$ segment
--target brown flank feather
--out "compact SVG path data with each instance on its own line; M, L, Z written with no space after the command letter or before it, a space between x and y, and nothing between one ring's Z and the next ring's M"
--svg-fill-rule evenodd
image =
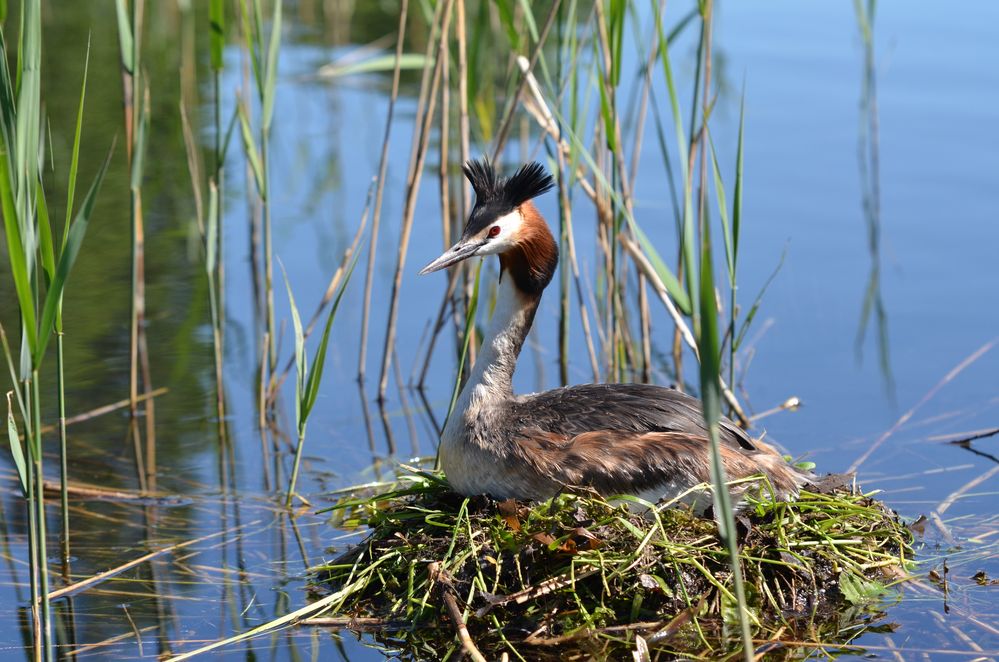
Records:
M706 450L709 442L703 437L677 432L660 432L638 433L615 430L597 430L569 437L535 429L522 431L515 441L515 451L546 481L555 481L566 486L589 487L604 495L638 492L662 487L671 480L684 484L685 488L710 481L710 469ZM721 445L722 460L729 480L737 480L761 475L765 470L776 495L795 494L802 481L802 475L792 469L778 454L761 442L756 443L763 448L755 452Z

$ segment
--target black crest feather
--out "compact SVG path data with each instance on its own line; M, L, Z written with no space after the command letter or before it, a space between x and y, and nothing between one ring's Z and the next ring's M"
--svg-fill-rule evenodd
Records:
M465 234L474 234L499 217L508 213L525 202L546 192L556 186L553 178L540 163L532 162L524 165L508 178L498 175L493 165L486 159L467 161L463 166L463 172L475 191L476 197L475 205L469 217L465 230Z

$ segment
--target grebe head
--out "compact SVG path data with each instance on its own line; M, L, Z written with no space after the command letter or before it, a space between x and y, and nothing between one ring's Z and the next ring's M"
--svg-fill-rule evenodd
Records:
M541 164L534 162L526 164L508 178L501 177L486 159L467 161L462 170L475 191L476 200L459 241L438 258L422 269L419 274L427 274L456 264L472 256L499 255L504 263L520 255L526 257L528 271L545 272L548 277L534 284L539 291L547 284L557 259L557 248L546 224L530 201L554 187L554 180Z

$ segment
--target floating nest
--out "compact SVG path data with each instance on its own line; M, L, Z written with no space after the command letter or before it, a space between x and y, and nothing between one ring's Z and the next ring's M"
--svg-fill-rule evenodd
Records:
M653 653L714 656L739 645L729 636L738 614L728 553L714 522L677 508L636 508L630 496L608 501L595 496L564 494L544 503L499 502L483 497L463 498L452 492L439 474L414 470L400 477L390 490L347 498L332 507L338 528L370 527L370 535L313 572L315 585L343 623L375 630L375 639L404 657L442 656L450 648L480 649L486 659L498 659L505 653L530 659L619 655L638 646L650 646ZM833 648L876 626L878 605L893 593L890 587L907 575L913 535L897 515L874 498L843 486L804 492L792 504L749 495L737 517L737 543L754 635L792 658L805 651L782 642L820 642Z

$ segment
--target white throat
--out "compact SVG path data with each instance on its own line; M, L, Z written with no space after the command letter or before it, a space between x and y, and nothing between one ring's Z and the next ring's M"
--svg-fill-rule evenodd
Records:
M532 322L537 300L526 296L518 291L510 274L504 274L499 284L495 306L474 366L468 379L461 391L444 432L445 443L466 437L469 426L484 424L492 405L500 404L512 397L512 378L519 353Z

